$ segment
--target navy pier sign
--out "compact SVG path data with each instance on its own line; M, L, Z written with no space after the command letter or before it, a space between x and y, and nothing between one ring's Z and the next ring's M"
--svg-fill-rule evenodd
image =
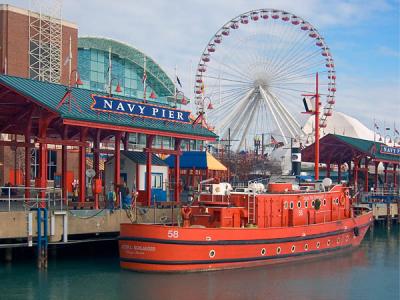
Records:
M392 147L384 145L381 145L380 149L380 153L384 154L395 155L399 155L400 157L400 147Z
M144 117L149 118L155 119L172 121L184 123L190 123L190 112L166 107L157 105L114 98L105 96L95 95L92 94L93 103L91 105L91 109L95 111L122 114L126 114L132 116Z

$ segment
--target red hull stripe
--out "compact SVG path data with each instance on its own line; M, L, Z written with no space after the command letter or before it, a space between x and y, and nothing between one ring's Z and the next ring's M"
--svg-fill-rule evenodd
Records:
M163 244L170 244L193 245L241 245L264 244L270 244L286 242L293 242L313 239L327 237L345 233L351 232L355 229L353 228L350 229L333 231L325 233L305 236L293 237L287 238L269 239L241 240L227 240L205 241L200 241L178 240L171 240L159 239L140 237L134 237L120 236L118 239L122 241L128 241L147 242ZM369 223L357 227L360 228L366 227L371 224Z
M352 245L347 245L326 249L316 250L304 252L286 254L269 256L242 258L211 260L196 260L192 261L188 260L173 261L163 260L149 260L145 259L125 258L120 258L120 262L135 263L149 264L164 265L185 265L202 264L206 264L233 263L244 262L261 261L294 257L319 254L331 252L339 250L347 249L352 247Z

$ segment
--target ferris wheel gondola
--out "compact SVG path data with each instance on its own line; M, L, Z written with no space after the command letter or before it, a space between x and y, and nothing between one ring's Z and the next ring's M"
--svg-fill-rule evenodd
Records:
M214 126L222 139L226 139L229 131L231 139L237 141L233 144L237 151L242 149L260 134L273 133L284 143L289 143L291 139L305 137L301 125L301 94L313 92L315 85L315 73L320 73L320 98L323 105L320 116L320 128L325 128L328 119L332 114L335 102L336 84L335 64L330 50L323 37L313 25L300 17L285 11L270 9L258 9L239 15L225 23L211 38L205 47L196 70L194 93L198 113L205 114L208 122ZM207 98L209 103L204 103Z

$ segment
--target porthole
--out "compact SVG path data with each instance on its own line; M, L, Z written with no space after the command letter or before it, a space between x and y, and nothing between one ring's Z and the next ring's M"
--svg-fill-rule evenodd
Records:
M307 251L308 251L308 244L305 244L304 246L304 250Z
M304 204L305 208L308 208L308 201L306 200Z
M288 209L288 203L286 200L284 203L284 209Z
M266 255L266 250L267 249L263 248L261 250L261 255L264 256Z
M311 204L312 207L316 206L315 205L315 200L313 200Z
M209 255L210 258L214 258L216 254L215 250L210 250Z
M336 204L339 204L339 199L337 197L335 200Z
M291 250L292 253L295 252L296 247L294 246L296 245L292 245Z
M301 201L298 201L297 203L297 207L300 208L301 208Z
M290 209L293 209L294 208L294 204L292 200L290 203Z
M337 244L341 243L340 242L340 238L338 236L337 240Z
M279 254L281 253L281 248L279 247L277 247L276 253Z
M323 206L326 206L326 199L323 199Z
M320 246L320 242L317 242L316 247L319 248Z
M331 241L329 239L327 242L327 246L329 247L331 243Z

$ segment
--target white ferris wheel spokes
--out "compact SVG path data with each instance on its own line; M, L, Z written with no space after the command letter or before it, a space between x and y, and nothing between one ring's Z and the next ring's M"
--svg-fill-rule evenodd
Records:
M327 118L332 115L333 105L335 104L336 80L333 58L323 38L312 25L299 17L284 11L268 9L261 9L242 14L225 23L212 37L203 51L196 71L195 86L196 103L198 112L206 113L208 122L214 125L221 138L226 139L229 130L236 150L241 150L256 137L268 132L284 143L289 143L291 138L297 138L304 135L300 123L302 107L301 94L315 92L315 73L321 74L319 87L323 109L320 115L320 127L326 127ZM207 106L207 100L213 103Z

